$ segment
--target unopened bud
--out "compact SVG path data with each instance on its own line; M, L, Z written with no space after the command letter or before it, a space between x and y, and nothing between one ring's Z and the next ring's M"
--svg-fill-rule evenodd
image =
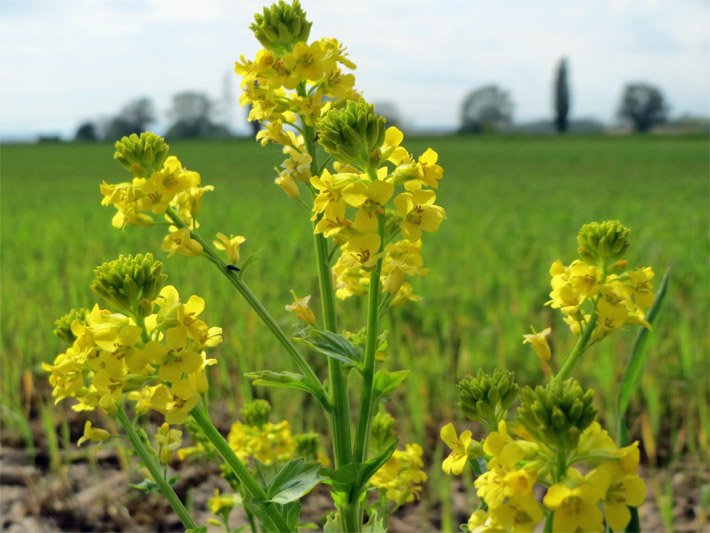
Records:
M115 143L115 149L114 158L135 176L140 177L148 177L154 172L162 168L163 164L167 158L169 148L162 137L150 132L144 132L139 135L134 134L124 137Z
M608 265L621 258L629 247L628 238L630 230L617 220L601 222L594 222L583 225L577 236L578 252L583 259L591 264Z
M302 10L299 0L294 0L291 5L281 1L263 9L263 14L255 14L255 22L250 25L250 29L254 32L255 36L264 47L279 56L291 51L299 41L307 42L312 24L306 18L306 13Z

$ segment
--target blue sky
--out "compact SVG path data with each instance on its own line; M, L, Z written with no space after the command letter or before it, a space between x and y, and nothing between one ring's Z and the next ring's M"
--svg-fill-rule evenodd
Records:
M673 113L710 114L710 2L696 0L579 0L438 1L372 0L347 1L303 0L302 4L314 22L311 37L335 36L345 44L357 66L357 85L370 101L394 101L407 122L415 128L455 127L460 105L467 91L494 81L510 91L516 104L515 120L524 121L550 116L553 67L562 55L569 57L573 117L593 117L610 122L624 82L647 81L659 86L666 94ZM252 57L259 46L248 29L254 13L267 2L252 0L57 0L53 1L1 0L0 5L0 136L40 131L70 134L81 120L112 116L130 98L151 96L161 114L169 107L171 94L184 90L204 91L226 103L235 127L243 126L243 115L235 103L239 83L231 67L240 54Z

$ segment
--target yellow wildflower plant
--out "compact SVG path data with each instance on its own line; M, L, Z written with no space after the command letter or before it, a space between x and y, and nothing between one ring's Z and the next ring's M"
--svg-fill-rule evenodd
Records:
M395 450L390 458L374 475L369 482L389 500L397 506L401 506L418 498L421 491L421 484L427 480L427 475L423 470L422 449L417 443L410 443L405 446L405 450Z
M93 427L91 421L87 420L85 423L83 436L77 441L77 446L81 446L84 442L95 442L99 443L108 440L111 436L110 432L104 429Z

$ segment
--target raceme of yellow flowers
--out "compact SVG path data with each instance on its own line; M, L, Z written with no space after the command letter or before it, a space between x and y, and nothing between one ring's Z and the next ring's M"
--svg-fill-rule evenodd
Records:
M217 361L207 357L207 351L222 342L221 328L208 326L200 317L205 307L204 299L194 295L183 302L174 286L164 284L166 276L160 272L162 265L149 254L121 257L97 268L92 288L114 309L101 308L97 303L92 310L73 310L57 321L55 333L69 345L66 351L58 355L52 364L44 364L57 402L70 397L77 402L71 407L77 411L101 410L114 415L123 394L134 401L138 414L153 410L164 415L166 424L182 424L208 387L205 368ZM85 432L85 440L101 440L102 434L89 425Z
M630 508L639 506L645 498L645 482L638 476L639 457L638 442L619 448L595 420L597 412L593 405L594 391L584 391L574 378L566 379L575 363L588 347L625 325L649 326L644 314L654 301L652 286L653 272L650 267L630 270L622 255L627 251L629 230L617 220L583 225L577 237L579 257L567 266L556 260L550 270L552 290L548 304L562 312L565 321L578 338L577 345L554 374L553 355L547 339L552 328L524 335L524 343L530 344L542 363L549 383L520 391L511 372L496 371L491 375L481 372L458 383L459 405L469 420L481 422L489 432L482 443L474 440L470 429L458 434L452 423L441 428L441 438L452 451L441 465L445 473L458 476L470 465L476 477L474 485L483 505L471 515L467 528L471 531L531 531L545 520L550 531L604 531L606 527L622 532L632 519Z

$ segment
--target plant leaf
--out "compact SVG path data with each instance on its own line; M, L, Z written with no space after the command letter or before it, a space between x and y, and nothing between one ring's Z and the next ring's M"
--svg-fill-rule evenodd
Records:
M320 474L321 465L314 463L307 463L301 458L287 462L269 483L267 490L269 497L268 501L279 504L286 504L298 500L312 489L319 483L326 478Z
M280 372L265 370L255 372L245 373L246 377L253 380L254 385L279 388L289 388L296 389L308 392L312 394L328 409L328 403L321 385L308 382L301 373L284 371Z
M349 340L339 334L327 331L323 331L309 327L292 338L297 341L307 345L318 353L352 366L361 370L363 362L363 351L361 347L353 345Z
M409 373L409 370L389 371L385 369L381 369L376 372L374 379L374 394L375 402L384 396L391 394L407 377Z
M633 345L621 380L617 403L617 420L619 424L619 434L624 435L623 419L643 369L648 353L649 342L652 337L652 331L646 328L640 328ZM646 315L647 322L653 326L657 318L666 294L670 270L666 270L653 303Z

